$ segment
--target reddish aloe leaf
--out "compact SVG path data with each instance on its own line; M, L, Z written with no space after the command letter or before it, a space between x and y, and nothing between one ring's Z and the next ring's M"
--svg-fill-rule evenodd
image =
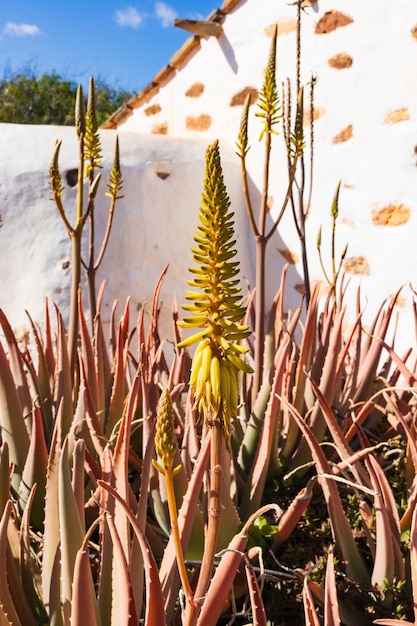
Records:
M122 323L118 330L113 369L113 383L109 410L107 418L105 432L109 438L117 422L121 420L123 413L126 394L126 379L127 347Z
M317 320L318 314L318 303L320 286L317 282L311 294L302 339L295 378L294 387L295 391L293 399L293 403L297 410L302 411L305 398L305 393L307 378L307 372L310 371L312 362L314 358L316 347Z
M203 603L197 623L197 626L210 626L217 623L220 616L226 599L232 587L235 576L241 562L242 554L245 550L247 545L249 529L255 519L270 509L280 510L276 505L267 505L259 510L251 516L242 529L231 541L228 547L223 554L213 577L206 595L204 599L194 599Z
M10 494L10 476L9 453L8 443L4 441L0 449L0 516L2 515Z
M46 445L41 412L40 409L34 408L32 414L32 430L28 454L22 475L22 479L19 488L19 505L23 511L32 488L36 483L37 487L32 508L32 514L31 521L33 526L39 530L43 528L44 516L44 505L46 481L46 476L48 460L48 453Z
M77 553L74 568L74 578L71 611L71 626L100 626L100 624L90 564L90 552L82 547ZM122 626L123 621L119 621L120 625Z
M65 625L70 624L70 617L73 579L75 562L77 554L83 543L84 535L76 499L72 485L68 454L68 438L65 438L62 448L59 466L58 493L59 528L60 534L61 556L61 598Z
M139 542L144 560L145 566L146 596L145 618L144 622L145 626L164 626L166 623L164 607L164 601L158 574L158 569L145 535L143 531L140 527L135 516L123 499L114 488L100 480L99 485L113 496L121 506L129 520L135 534Z
M31 415L32 405L32 400L28 385L28 381L25 372L23 363L15 335L2 309L0 309L0 324L3 330L8 349L8 355L9 365L18 394L23 415L28 417Z
M49 443L51 438L53 425L53 400L54 374L50 375L49 367L47 361L46 348L42 342L40 330L34 323L28 312L26 310L31 326L33 335L35 342L37 354L37 371L36 380L37 392L39 395L39 405L42 412L45 436L45 440Z
M95 408L99 416L102 416L102 421L101 426L103 429L104 423L104 418L106 407L107 392L111 381L111 371L106 343L103 330L101 316L98 311L94 323L95 351L95 356L97 375L97 404Z
M374 326L369 333L369 347L364 351L365 357L359 368L358 375L358 383L356 391L351 403L356 404L369 398L372 394L372 389L374 382L383 347L383 342L386 336L389 326L393 310L399 294L399 290L390 300L388 306L384 310L385 302L381 307L375 318Z
M112 516L115 504L113 499L109 497L108 492L100 488L98 498L101 506L100 539L100 567L98 589L98 599L99 609L102 620L104 626L111 626L112 606L113 548L109 529L103 514L105 512ZM109 483L114 484L112 455L110 447L106 447L103 452L101 461L102 467L102 479Z
M29 447L29 436L20 404L14 381L3 346L0 341L0 429L2 440L7 442L9 450L10 461L14 466L14 474L12 480L13 487L17 490L19 486Z
M97 406L97 385L95 359L93 346L90 334L85 317L82 302L81 294L79 294L78 302L79 322L80 326L81 348L81 359L85 373L85 379L86 377L88 387L94 406Z
M303 602L304 606L305 622L306 626L320 626L320 622L315 608L313 596L310 587L307 574L304 579L303 590Z
M117 602L118 612L113 614L114 621L117 621L118 626L135 626L139 623L133 593L130 572L130 568L126 560L122 545L113 520L110 516L106 516L106 521L112 538L114 561L112 593L113 597L117 596Z
M20 607L27 601L38 622L43 624L48 622L48 616L41 600L42 596L41 573L37 561L34 557L31 542L31 527L30 523L32 506L36 490L36 484L30 493L25 510L22 516L20 538L20 564L21 576L23 587L22 592L25 595L18 600ZM26 618L23 623L30 623ZM16 584L13 591L17 591Z
M62 404L62 411L61 436L64 438L68 433L72 424L73 414L73 391L71 370L65 329L62 317L57 307L55 307L56 311L58 328L57 349L57 368L56 393L57 403Z
M417 506L413 513L410 532L410 567L411 571L412 593L414 613L414 617L415 623L417 620Z
M364 460L375 495L374 500L376 531L376 549L373 572L371 580L372 584L382 588L385 578L391 585L395 579L403 580L405 576L400 537L400 525L396 503L391 488L381 467L373 455L368 455ZM361 427L357 426L359 439L362 447L369 446L369 442Z
M253 568L250 564L245 564L245 570L247 579L250 598L252 612L253 624L255 626L267 626L267 618L264 605L255 572Z
M334 563L333 552L333 548L331 545L328 551L325 584L324 618L324 623L328 626L339 626L340 622L341 622L339 613Z
M279 529L274 539L272 550L276 551L280 545L288 539L301 517L310 504L313 494L312 488L311 487L312 481L309 481L308 485L300 491L283 514L279 522Z
M260 505L264 489L271 456L274 452L274 447L276 444L276 422L278 413L280 409L280 402L278 396L279 391L280 391L285 370L287 345L285 345L279 352L279 358L275 372L268 404L262 424L258 448L254 459L252 462L252 469L240 507L240 512L243 520L255 511Z
M60 588L60 552L59 545L60 541L59 526L58 491L58 481L61 434L60 429L62 413L62 405L61 403L57 416L54 430L50 447L47 474L45 505L44 542L42 568L42 586L44 603L47 608L49 617L53 626L59 626L63 625L61 609Z
M311 450L312 456L316 466L332 525L333 534L334 534L337 546L341 550L343 557L347 562L347 572L349 577L358 582L365 585L369 584L369 576L361 556L353 538L352 530L348 522L344 512L337 487L334 481L330 478L326 478L326 475L330 476L332 472L328 462L321 448L311 430L305 422L300 414L282 397L282 401L288 408L295 420Z
M132 506L136 505L136 499L134 498L129 484L128 475L129 448L130 442L131 424L136 410L138 391L141 384L141 376L138 374L135 379L127 400L123 414L115 446L113 458L113 468L115 480L115 487L125 502ZM129 560L130 546L130 533L126 516L124 511L124 507L119 507L116 501L115 512L115 522L118 534L122 543L123 549L127 560Z
M3 512L0 524L0 566L2 574L0 577L0 604L3 608L4 613L14 626L22 626L11 595L9 587L8 577L6 573L8 569L7 566L7 555L8 547L7 530L13 504L9 500Z
M5 611L4 605L0 603L0 626L13 626L13 623L10 621L9 620Z
M333 320L334 316L329 314L329 320L330 320L328 332L328 345L326 345L326 352L320 372L317 372L316 362L312 367L311 378L320 380L319 388L323 396L330 403L332 403L339 380L337 377L338 370L337 365L342 342L342 327L345 310L343 308ZM322 441L326 431L327 425L319 402L315 402L309 421L311 430L317 440ZM293 456L290 467L293 469L306 464L311 460L311 453L306 440L302 438L298 448Z

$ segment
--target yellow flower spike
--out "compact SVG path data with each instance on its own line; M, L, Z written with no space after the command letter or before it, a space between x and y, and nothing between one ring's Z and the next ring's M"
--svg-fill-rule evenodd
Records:
M159 400L157 415L155 441L155 449L161 462L153 461L155 467L164 474L172 472L173 461L176 451L176 445L173 428L172 405L171 397L168 389L164 389Z
M222 425L223 432L228 443L231 435L231 421L236 415L238 403L237 371L252 372L252 368L238 356L246 352L247 348L237 343L250 335L249 327L240 324L245 315L245 309L242 305L238 278L239 264L236 258L233 217L223 178L218 143L216 142L207 148L205 178L199 216L199 224L194 237L195 244L191 251L196 266L189 269L194 278L186 282L194 289L186 292L187 305L182 306L187 315L179 324L183 329L200 327L204 329L179 343L178 348L190 347L193 343L199 343L192 361L190 380L196 407L203 418L210 425L216 422Z

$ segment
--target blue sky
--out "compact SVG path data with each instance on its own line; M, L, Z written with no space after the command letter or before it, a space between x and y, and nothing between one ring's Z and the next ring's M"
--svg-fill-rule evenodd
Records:
M0 0L0 79L8 71L15 71L29 67L37 73L54 71L68 79L87 84L89 75L104 79L109 85L137 92L151 81L155 73L167 63L172 55L191 34L172 26L174 18L204 19L216 8L221 5L222 0L174 0L167 2L151 0Z

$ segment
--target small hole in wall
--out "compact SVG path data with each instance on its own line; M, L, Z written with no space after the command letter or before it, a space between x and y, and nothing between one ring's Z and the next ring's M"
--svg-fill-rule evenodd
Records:
M77 183L78 179L78 170L79 169L75 168L73 169L67 170L66 174L66 178L67 182L70 187L75 187Z
M163 180L167 179L170 175L170 173L161 171L156 171L156 175L162 180Z
M62 269L65 270L69 268L70 266L70 261L64 261L62 264Z

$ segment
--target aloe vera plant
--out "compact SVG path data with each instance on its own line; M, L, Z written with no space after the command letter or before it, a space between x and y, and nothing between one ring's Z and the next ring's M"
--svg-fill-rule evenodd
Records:
M213 626L220 623L289 624L384 624L415 623L417 599L417 455L416 412L417 358L411 349L401 356L395 350L395 308L400 291L382 304L369 328L364 325L358 297L357 316L346 329L346 280L343 274L343 258L334 258L339 186L331 206L331 270L327 272L321 243L318 247L330 292L322 299L318 286L312 287L303 320L304 302L295 312L284 313L287 268L264 327L257 320L261 299L241 298L232 212L223 179L218 142L208 146L199 221L192 249L193 265L182 320L173 302L173 339L159 336L159 293L169 268L162 268L147 317L142 309L134 321L127 302L119 321L114 306L107 338L104 332L101 313L103 287L95 295L94 274L106 248L114 207L122 186L118 147L109 184L111 203L107 232L98 256L94 252L94 200L99 179L100 150L92 87L84 116L80 91L77 104L80 153L77 222L72 227L62 206L57 144L50 172L54 197L74 246L70 333L66 329L60 310L47 300L43 326L29 318L33 342L21 348L5 315L0 311L0 558L0 624L72 626L155 625ZM275 82L276 32L259 104L266 151L264 189L267 193L270 142L277 123L283 121L290 173L282 207L291 206L302 236L305 208L294 201L303 195L304 136L301 123L304 97L297 65L297 102L294 125L290 121L288 90L282 121ZM266 232L263 205L258 223L249 203L248 216L259 243L258 261L262 261L271 232ZM90 327L79 288L82 265L90 278ZM238 148L243 168L248 146L248 101L244 110ZM88 262L82 262L78 240L89 217L91 229ZM88 177L88 209L83 209L83 180ZM165 354L165 338L176 346L171 361ZM294 597L289 621L284 606L290 594ZM297 2L299 41L302 3ZM258 270L257 280L264 281L265 268Z

